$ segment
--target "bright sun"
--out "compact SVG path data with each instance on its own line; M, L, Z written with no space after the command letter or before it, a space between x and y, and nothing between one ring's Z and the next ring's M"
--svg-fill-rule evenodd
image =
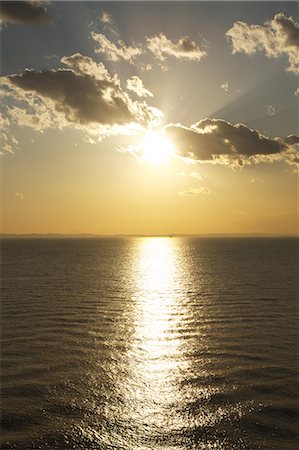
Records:
M163 133L155 131L148 131L143 138L141 144L142 152L142 156L144 160L154 165L163 165L169 162L171 157L175 154L175 149L173 144Z

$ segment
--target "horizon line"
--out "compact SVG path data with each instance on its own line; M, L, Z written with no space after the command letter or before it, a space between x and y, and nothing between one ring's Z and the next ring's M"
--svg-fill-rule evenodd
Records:
M299 238L299 233L293 233L289 234L283 233L264 233L260 232L240 233L224 233L218 232L220 233L158 233L154 234L144 233L117 233L111 234L89 233L0 233L0 238L26 238L35 237L42 238L53 237L70 238L74 237L97 238L135 237L294 237Z

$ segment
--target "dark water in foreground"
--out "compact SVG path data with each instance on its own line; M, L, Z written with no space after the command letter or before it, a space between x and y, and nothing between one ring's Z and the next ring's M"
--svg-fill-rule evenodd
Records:
M296 398L298 391L298 324L296 292L297 240L291 238L223 239L157 238L128 239L33 239L4 240L2 244L2 449L108 449L153 450L214 449L218 450L299 449Z

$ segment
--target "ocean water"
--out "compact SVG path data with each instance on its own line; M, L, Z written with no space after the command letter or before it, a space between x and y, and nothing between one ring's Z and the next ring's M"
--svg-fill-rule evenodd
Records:
M1 373L2 405L1 449L54 449L190 450L221 450L298 449L298 277L298 240L291 238L166 238L90 239L3 239L2 244L2 368Z

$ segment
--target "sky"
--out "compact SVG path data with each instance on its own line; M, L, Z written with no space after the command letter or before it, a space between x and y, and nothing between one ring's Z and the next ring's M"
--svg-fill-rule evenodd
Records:
M1 127L2 207L1 232L12 234L51 233L73 234L86 233L109 235L120 234L190 234L255 233L293 235L298 233L298 115L299 31L297 2L254 2L224 1L162 2L34 1L1 1Z

